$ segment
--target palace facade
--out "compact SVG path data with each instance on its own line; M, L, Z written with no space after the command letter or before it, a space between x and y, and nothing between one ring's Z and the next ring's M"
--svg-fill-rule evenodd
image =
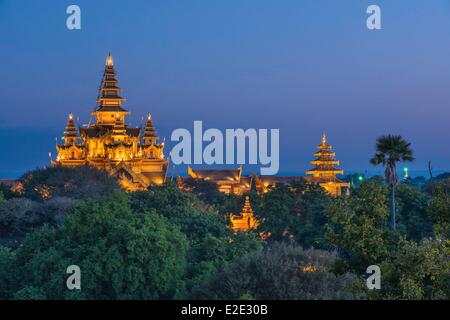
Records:
M125 121L130 112L123 108L124 98L119 95L121 89L118 85L117 74L114 67L113 57L108 55L105 65L96 108L91 114L95 119L94 123L82 126L77 129L73 115L69 114L61 145L57 144L56 148L58 153L55 161L51 162L54 167L58 165L72 167L88 165L105 170L112 175L118 177L120 183L124 189L132 191L145 189L152 185L161 184L165 181L168 165L168 161L164 156L164 143L159 143L151 116L148 115L144 130L140 127L133 127Z
M226 194L235 194L240 195L253 189L260 193L266 193L272 185L274 186L278 183L282 183L287 184L293 181L297 181L302 179L305 177L297 176L257 176L259 175L246 176L242 175L242 166L235 169L194 169L188 165L188 177L183 178L179 177L178 182L179 186L183 188L183 183L193 179L194 180L201 180L213 182L217 184L218 190Z
M126 116L130 114L123 106L124 98L120 96L121 89L118 85L117 74L114 67L113 57L109 54L106 61L96 107L91 114L96 120L92 123L76 127L74 116L69 114L61 144L56 144L57 154L56 160L51 162L53 166L62 166L73 167L85 165L89 165L106 171L112 175L118 177L123 188L130 191L147 189L150 185L156 185L165 183L169 160L164 157L164 143L160 143L150 115L148 115L144 130L140 127L132 127L126 120ZM229 194L242 194L251 190L261 193L267 192L270 187L280 183L285 184L303 179L319 184L329 193L335 197L348 192L351 185L338 179L337 175L343 174L343 170L337 168L339 161L334 158L335 154L327 143L325 134L322 135L322 142L318 147L319 151L315 153L316 159L310 162L314 167L306 172L307 177L295 176L289 177L267 176L242 176L242 168L217 170L213 169L194 169L188 166L188 177L184 178L178 177L177 181L180 188L185 186L184 182L189 179L210 181L216 183L219 191Z
M339 161L334 159L335 154L332 150L332 146L327 143L325 134L322 135L322 142L317 148L320 150L313 155L317 158L310 162L314 167L306 172L307 176L259 176L255 175L251 176L242 176L242 166L237 169L222 169L218 170L212 169L194 169L188 166L188 178L180 179L178 183L182 188L182 180L196 179L214 182L217 184L219 191L229 194L241 194L248 192L252 189L260 193L264 193L268 191L270 187L279 184L287 184L304 179L312 183L318 184L326 190L331 196L339 196L343 194L348 194L350 188L350 184L339 179L336 175L342 175L344 171L335 167L339 165Z

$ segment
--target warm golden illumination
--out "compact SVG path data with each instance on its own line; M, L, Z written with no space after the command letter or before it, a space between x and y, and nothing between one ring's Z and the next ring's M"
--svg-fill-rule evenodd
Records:
M51 192L50 188L46 185L40 185L36 187L35 186L34 190L39 193L42 198L42 199L46 200L50 198L51 196Z
M108 68L112 68L114 65L113 58L111 54L110 53L106 59L106 65Z
M76 128L73 115L69 113L62 144L57 144L58 157L51 165L59 165L73 167L84 165L88 165L105 170L111 174L118 177L123 188L127 190L135 190L144 189L154 184L160 184L164 182L169 161L163 156L164 145L159 143L152 121L148 119L143 133L141 127L131 127L125 121L125 116L130 113L122 107L123 98L118 94L121 90L118 86L112 56L108 55L99 96L97 108L92 114L97 119L95 123Z
M315 153L316 159L310 162L315 167L307 171L306 174L313 177L309 177L310 181L318 184L324 188L328 193L334 196L340 196L343 189L349 190L350 184L342 181L335 176L344 173L344 171L335 167L339 165L339 161L335 159L335 154L332 150L332 146L327 143L327 139L325 133L323 133L321 143L318 147L319 151Z
M210 169L204 170L200 169L198 170L188 166L188 178L180 178L179 187L186 189L182 180L188 179L201 180L210 181L216 183L219 191L228 194L233 194L240 195L251 190L253 185L255 191L259 193L264 193L268 192L271 186L274 186L278 183L288 183L299 178L300 177L290 177L284 180L284 177L270 176L259 176L255 175L251 176L243 176L242 173L242 165L236 169Z
M311 265L306 265L308 266L304 266L302 270L302 271L307 273L312 272L314 272L318 270L319 269L315 266Z
M250 200L248 196L245 197L245 202L240 215L230 214L231 227L235 233L240 232L245 232L254 229L258 227L259 223L254 216L253 211L250 204Z

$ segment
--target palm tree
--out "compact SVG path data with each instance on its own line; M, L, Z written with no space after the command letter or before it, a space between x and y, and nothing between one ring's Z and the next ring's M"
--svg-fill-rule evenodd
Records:
M410 146L410 144L399 135L388 135L386 136L382 136L377 139L376 148L376 153L370 161L374 165L382 164L385 168L385 180L389 187L390 191L391 226L394 231L396 228L396 216L395 193L395 189L399 182L396 170L396 164L400 161L405 161L409 162L414 161L413 152Z

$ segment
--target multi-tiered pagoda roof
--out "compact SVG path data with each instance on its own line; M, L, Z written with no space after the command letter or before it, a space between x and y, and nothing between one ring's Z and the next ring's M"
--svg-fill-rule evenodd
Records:
M57 145L58 155L53 165L72 166L88 165L108 171L112 175L117 176L123 187L130 190L144 189L153 184L160 184L164 182L168 166L168 161L163 154L164 144L157 142L156 131L149 116L143 136L141 127L131 127L125 120L125 116L131 113L122 107L124 99L120 94L121 90L119 86L112 56L109 54L106 61L97 101L97 105L92 114L95 118L95 122L82 126L77 131L72 114L70 114L63 136L64 144Z
M309 163L315 167L305 173L312 176L309 180L320 185L333 195L340 195L342 191L342 188L349 188L349 184L342 181L335 176L345 173L342 169L336 168L340 164L339 160L335 160L335 152L332 151L332 146L327 143L327 139L325 133L323 133L322 138L321 144L316 147L320 150L313 155L317 158Z

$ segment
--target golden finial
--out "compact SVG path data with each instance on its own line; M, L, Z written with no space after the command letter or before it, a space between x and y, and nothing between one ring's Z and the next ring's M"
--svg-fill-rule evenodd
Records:
M69 120L73 120L73 114L71 113L69 113Z
M151 115L149 112L147 115L147 121L150 121L151 119Z
M114 64L112 55L109 53L106 59L106 66L110 68L112 68Z
M322 138L322 145L326 145L327 141L326 139L326 135L323 131Z

